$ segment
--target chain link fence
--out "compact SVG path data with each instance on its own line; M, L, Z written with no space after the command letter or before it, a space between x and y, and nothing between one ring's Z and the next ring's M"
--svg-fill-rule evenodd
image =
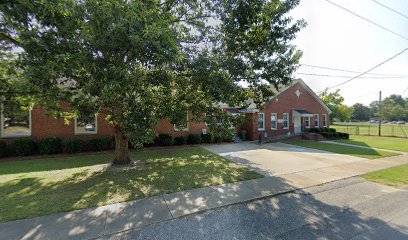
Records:
M335 128L337 132L341 132L348 133L351 135L359 135L374 136L378 136L379 132L379 126L377 125L372 124L360 125L342 125L344 124L338 125L334 125L334 124L329 127ZM381 136L399 137L408 138L408 126L406 125L389 125L385 124L381 126Z

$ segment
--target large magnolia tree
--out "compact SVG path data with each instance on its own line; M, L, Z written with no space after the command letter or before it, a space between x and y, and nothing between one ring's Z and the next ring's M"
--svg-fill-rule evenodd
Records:
M136 143L150 142L154 135L154 126L162 117L178 124L184 124L186 111L192 111L196 117L215 112L216 103L241 104L245 98L251 98L259 104L273 94L270 87L288 83L301 55L291 43L297 32L306 24L302 21L293 21L287 13L298 4L299 0L143 0L52 0L42 1L4 0L1 4L1 28L0 39L2 46L12 46L20 57L28 87L37 99L37 104L42 105L48 112L57 117L74 118L83 109L106 113L107 121L114 127L116 143L114 164L129 164L128 141ZM68 108L61 108L62 101L69 104Z

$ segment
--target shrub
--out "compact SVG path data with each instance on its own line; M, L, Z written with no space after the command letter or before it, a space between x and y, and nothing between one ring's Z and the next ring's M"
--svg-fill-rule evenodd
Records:
M11 150L14 155L19 156L26 156L31 155L36 152L35 151L36 145L34 141L30 139L16 139L11 145Z
M339 137L341 136L340 133L336 132L332 132L332 137L335 139L341 138Z
M332 133L336 132L336 129L334 128L329 128L329 132L333 132Z
M223 141L223 137L220 135L215 135L213 139L213 142L216 143L221 143Z
M199 134L189 134L187 138L188 145L189 144L200 144L202 140L201 137L201 135Z
M347 133L339 133L339 137L342 139L349 139L349 134Z
M171 134L159 134L156 139L155 142L157 145L162 146L171 146L173 143L173 138Z
M201 138L203 143L212 143L213 141L213 135L210 133L206 133L208 134L201 134Z
M52 137L48 138L42 139L38 141L38 149L41 154L56 154L61 152L62 150L62 141L60 138L56 137Z
M85 141L84 141L80 139L72 139L70 140L66 140L64 144L64 152L69 153L69 154L81 152L85 150Z
M329 132L329 128L325 127L323 127L322 129L321 127L321 132Z
M7 146L6 142L2 141L0 141L0 158L3 157L5 157L7 154Z
M89 146L91 151L101 151L106 150L113 149L113 142L112 138L108 137L103 137L105 138L95 138L90 140L89 142Z
M186 143L186 138L182 136L178 136L174 138L174 144L177 145L185 145Z

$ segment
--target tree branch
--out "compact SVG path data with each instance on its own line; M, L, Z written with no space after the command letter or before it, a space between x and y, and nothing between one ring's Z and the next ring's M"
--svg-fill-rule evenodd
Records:
M6 33L2 32L0 32L0 40L6 41L11 43L20 47L22 47L21 43L17 40Z

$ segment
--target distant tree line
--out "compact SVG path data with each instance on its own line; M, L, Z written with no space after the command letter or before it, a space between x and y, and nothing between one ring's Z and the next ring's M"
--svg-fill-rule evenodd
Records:
M404 98L400 95L393 94L383 100L381 104L382 108L382 119L389 121L408 121L408 98ZM354 104L351 108L352 108L351 121L367 121L372 118L379 117L379 101L373 101L368 106L362 105L364 104L358 103Z
M361 103L357 103L350 107L344 104L344 97L340 95L340 90L336 90L335 92L330 92L329 93L327 89L321 93L320 92L320 97L322 100L329 108L332 111L330 115L330 121L368 121L373 118L379 118L379 101L373 101L367 106ZM388 121L408 121L408 98L404 98L400 95L393 94L383 100L381 104L382 108L382 119Z

